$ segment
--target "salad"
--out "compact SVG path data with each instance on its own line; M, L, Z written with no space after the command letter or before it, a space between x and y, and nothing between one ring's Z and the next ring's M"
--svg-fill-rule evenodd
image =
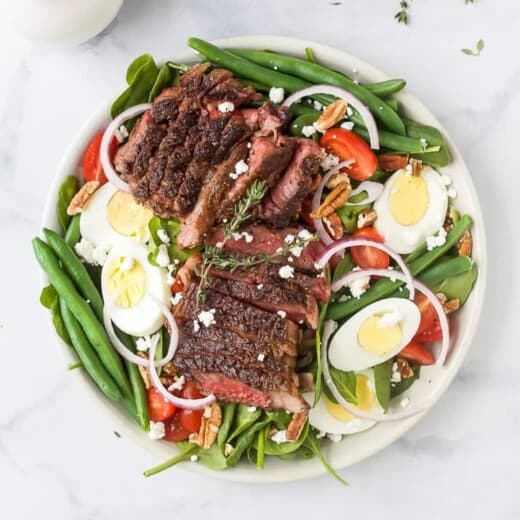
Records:
M112 122L91 140L78 167L59 187L56 211L61 229L46 229L32 241L36 257L50 283L42 290L41 303L50 310L56 332L78 355L77 369L85 371L107 398L120 402L151 440L176 444L171 459L145 472L147 477L183 461L196 462L219 471L244 463L263 468L268 456L287 460L317 457L334 477L343 482L323 456L323 447L387 421L398 421L424 411L431 403L414 395L414 385L432 365L444 365L451 350L450 321L469 296L478 273L472 257L471 216L458 213L452 179L441 171L452 159L440 131L404 117L395 95L405 87L404 79L364 84L319 63L310 48L303 59L263 50L223 49L194 37L187 42L202 58L195 66L167 61L159 66L148 53L131 62L126 75L128 86L111 106Z

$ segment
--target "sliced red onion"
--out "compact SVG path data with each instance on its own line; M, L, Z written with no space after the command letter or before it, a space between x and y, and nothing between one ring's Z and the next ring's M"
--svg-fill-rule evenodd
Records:
M100 159L103 170L109 182L115 186L118 190L127 192L129 191L129 187L127 183L123 181L113 167L109 154L109 148L115 133L124 122L137 116L149 109L152 105L149 103L143 103L129 108L117 116L107 127L103 135L100 147Z
M216 399L215 395L210 395L203 398L195 399L188 399L179 397L169 392L165 386L163 385L155 368L156 363L154 360L157 346L155 343L150 349L148 361L147 365L149 370L151 382L155 388L162 396L167 401L172 403L177 407L190 410L196 410L204 408L212 404ZM174 319L172 324L170 322L170 334L178 339L178 329Z
M379 138L377 126L374 117L370 111L361 100L349 92L339 87L323 84L318 84L300 90L294 93L285 100L282 105L288 107L305 97L309 97L318 94L328 94L344 100L350 105L358 111L366 126L370 140L370 145L372 149L379 149Z
M339 172L344 168L347 168L356 161L351 160L347 160L339 163L324 175L316 191L313 196L312 203L312 211L315 211L321 204L321 199L324 187L331 177ZM333 240L325 229L321 218L313 219L314 225L320 239L324 245L329 245L333 243Z
M410 299L413 299L414 287L426 296L431 302L437 314L442 334L441 349L435 363L437 365L443 365L449 352L450 344L450 334L448 321L442 305L437 297L430 288L418 280L413 277L411 283L404 273L388 269L360 269L362 270L351 271L333 284L332 285L332 290L336 290L360 277L367 276L381 276L389 278L393 278L405 282L410 291Z
M331 244L321 252L317 260L316 264L318 268L323 269L332 256L345 249L360 246L367 246L376 248L384 252L397 263L406 279L406 283L410 286L410 294L413 299L414 291L413 278L407 265L399 254L384 244L364 238L351 237L336 241ZM332 285L332 289L337 291L334 287L340 283L341 280ZM391 273L398 273L398 272L391 270L387 270ZM353 272L357 273L362 272L358 270Z
M105 304L103 311L103 323L112 344L121 356L131 362L140 366L149 367L148 360L136 355L127 348L120 340L115 332L112 322L109 308ZM154 361L154 367L161 367L165 365L173 359L178 343L178 330L173 316L167 307L163 303L149 295L149 297L153 298L159 307L166 319L171 329L170 340L167 353L162 359Z
M363 192L367 192L367 197L360 202L355 203L346 201L345 205L353 206L358 205L363 205L371 203L378 199L384 190L384 186L380 183L371 181L363 181L356 189L351 192L350 197L354 196Z

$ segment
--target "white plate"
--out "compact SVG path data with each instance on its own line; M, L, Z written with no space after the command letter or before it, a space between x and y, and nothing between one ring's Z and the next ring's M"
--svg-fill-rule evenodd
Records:
M412 401L429 397L435 403L446 390L459 369L470 347L476 329L484 298L487 270L484 228L480 206L471 177L458 150L438 121L422 103L406 91L397 96L400 106L405 108L408 116L420 122L437 127L443 132L453 154L453 163L441 170L453 178L454 187L458 194L456 205L459 210L470 214L476 222L473 231L473 256L479 266L479 274L473 292L454 322L452 351L445 366L441 368L428 367L421 371L421 379L413 385L409 396ZM264 36L245 36L216 41L218 45L226 47L267 48L289 54L301 55L305 47L312 47L323 64L348 73L356 69L362 81L381 81L389 78L384 73L345 52L313 42L291 38ZM325 449L325 454L335 469L345 468L374 454L391 444L409 430L423 415L418 415L407 420L379 424L365 432L347 437L342 441ZM243 482L268 483L299 480L323 474L324 470L317 459L284 461L269 457L263 472L245 463L236 468L220 472L209 470L198 464L186 463L182 467L216 478ZM106 102L96 111L81 129L65 153L48 194L42 222L43 226L58 229L55 211L57 190L63 178L78 169L79 162L89 140L108 123L110 102ZM110 427L115 428L150 452L150 466L170 457L175 453L174 446L164 442L151 441L128 416L123 408L106 398L83 372L80 380L86 394L97 402L99 410L105 414L111 423ZM177 62L189 62L193 60L193 52L186 47L184 51L167 56ZM74 359L69 348L62 343L64 355L71 363ZM121 90L125 71L121 70Z

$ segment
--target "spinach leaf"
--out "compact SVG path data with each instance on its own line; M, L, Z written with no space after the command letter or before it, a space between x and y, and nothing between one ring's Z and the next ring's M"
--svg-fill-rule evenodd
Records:
M417 154L412 154L412 157L421 160L425 163L435 167L443 167L448 165L452 159L448 146L443 136L439 130L429 125L424 125L408 119L403 119L406 126L406 132L408 137L419 139L425 139L428 146L441 146L440 150L436 152L432 152Z
M160 68L157 76L148 97L148 102L152 102L163 89L173 85L174 81L178 75L178 71L170 66L168 62L165 62Z
M390 392L390 398L393 398L401 394L411 387L414 382L420 377L420 365L412 364L414 365L410 365L413 371L413 376L406 378L402 378L399 383L391 383Z
M220 448L216 442L208 449L199 449L197 452L198 458L198 462L202 464L206 467L213 470L222 470L228 467L227 461L225 456Z
M435 288L435 293L442 293L449 299L458 299L461 306L465 302L471 292L476 279L478 270L476 264L473 263L470 270L455 276L446 279Z
M340 393L347 401L354 404L358 404L358 400L356 394L356 388L357 380L355 372L351 371L342 371L330 366L329 368L332 380ZM323 388L328 399L335 403L338 403L327 386Z
M287 413L284 411L266 411L266 416L271 419L271 422L275 425L277 429L282 430L286 429L292 419L293 414Z
M265 432L266 434L264 450L266 455L270 455L277 456L286 455L294 452L298 450L304 443L309 431L309 425L308 421L307 421L297 441L291 442L277 443L273 441L267 437L267 431Z
M374 368L374 373L376 396L381 406L384 410L388 409L390 398L391 388L390 384L391 380L393 359L390 359L385 362L377 365Z
M257 469L263 469L264 465L265 446L267 434L267 430L262 428L257 434L256 449L257 453L256 462Z
M344 485L348 487L348 484L334 469L327 460L323 454L321 450L320 444L320 440L316 436L314 429L310 428L308 434L305 439L303 446L313 453L320 461L328 473L339 482Z
M119 114L128 108L138 104L147 102L151 91L153 88L159 73L159 70L153 58L150 54L144 54L133 61L128 68L126 76L128 87L114 102L111 107L111 115L113 119ZM133 125L132 121L125 123L129 131Z
M65 232L71 220L71 216L67 215L67 209L73 197L79 189L79 182L77 178L71 175L66 177L61 184L58 190L56 209L57 218L62 228L63 232Z
M51 318L55 329L57 333L64 342L70 346L72 346L71 340L68 333L59 308L59 298L57 293L53 286L50 285L43 288L40 295L40 302L43 306L51 311Z
M228 436L231 430L233 423L237 406L237 403L226 403L222 405L223 410L222 417L222 422L219 429L217 436L217 441L218 447L222 449L227 441Z
M263 412L263 409L258 408L252 411L245 405L239 404L236 409L234 420L234 428L230 436L228 437L227 442L231 442L231 441L239 436L253 424L259 419Z

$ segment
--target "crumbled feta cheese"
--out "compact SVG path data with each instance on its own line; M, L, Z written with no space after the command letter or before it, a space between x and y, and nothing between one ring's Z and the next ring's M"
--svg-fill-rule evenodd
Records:
M294 258L290 256L287 258L288 262L291 262L291 264L294 260Z
M172 297L171 298L171 304L174 306L178 305L181 301L183 299L183 295L182 292L178 292Z
M279 104L283 102L285 96L285 92L283 88L272 87L269 91L269 97L270 101L276 104Z
M136 342L136 347L138 351L145 352L149 351L152 348L156 348L159 341L160 337L159 333L151 335L147 335L137 339Z
M154 440L158 440L162 439L165 435L165 426L163 422L157 421L159 422L150 421L150 429L148 433L149 438Z
M440 176L440 182L445 186L449 186L452 182L452 180L448 175L444 174Z
M257 285L257 289L260 290L262 289L264 285L261 283Z
M122 272L127 272L131 270L134 267L135 263L134 259L130 257L124 257L120 267Z
M451 188L447 190L447 194L449 198L456 198L457 194L456 190L452 188Z
M301 240L308 240L312 238L314 236L306 229L301 229L303 230L299 231L298 236Z
M182 375L180 376L175 378L174 382L168 387L168 391L173 392L173 391L182 390L183 387L185 383L185 377L186 376Z
M254 237L250 233L246 232L242 232L242 237L244 238L246 243L250 243L253 241Z
M198 321L199 320L194 320L193 323L194 328L194 332L197 333L200 329L200 325Z
M224 447L224 454L226 457L230 455L234 451L234 447L229 443L226 443Z
M279 270L279 275L281 278L286 279L294 278L294 267L293 267L289 265L283 265Z
M233 112L235 108L234 103L227 101L225 102L223 102L218 105L218 110L223 113Z
M340 442L342 439L342 435L337 433L331 434L333 433L328 433L327 436L328 439L335 443Z
M412 176L413 170L412 166L411 164L407 164L407 166L405 168L406 174L410 176L411 174Z
M287 314L285 311L281 310L279 310L278 312L277 310L277 315L281 317L282 319L286 318Z
M192 456L191 454L190 461L193 462L197 462L199 459L198 455L194 454Z
M300 257L303 251L303 247L299 246L295 246L290 249L290 253L297 257Z
M222 241L220 241L216 243L215 247L218 249L222 249L224 244Z
M338 298L339 303L340 302L344 302L348 300L350 298L346 297L348 296L344 294L342 295Z
M352 131L354 127L354 123L349 121L348 121L341 123L340 127L349 131Z
M246 162L242 159L235 164L235 172L240 175L247 172L249 169L249 167Z
M293 234L289 234L285 236L284 241L285 243L289 245L293 243L295 239L295 236Z
M447 234L444 228L441 228L436 235L429 236L426 238L426 242L428 251L430 251L437 247L439 247L445 244L446 240L446 236Z
M323 110L323 104L322 104L318 101L314 100L313 103L313 105L314 109L319 111Z
M321 169L325 171L329 171L330 170L339 164L339 159L340 158L335 155L330 153L326 153L323 158L320 164Z
M354 114L353 110L350 105L347 105L346 113L348 117L352 116Z
M158 229L157 231L157 235L160 241L164 244L169 244L170 242L170 238L167 233L164 229Z
M401 382L402 377L400 372L398 370L398 365L397 363L393 363L392 368L391 382L393 383L397 383Z
M353 297L358 298L366 291L369 286L370 280L370 276L365 276L358 278L347 284L348 287ZM359 269L354 268L354 271Z
M407 396L400 401L400 406L404 408L408 406L410 402L410 400Z
M281 247L280 247L276 249L276 253L279 254L281 254L283 252L283 248Z
M378 321L377 328L390 328L394 327L401 322L403 317L399 312L393 311L395 312L388 312L383 314Z
M276 443L279 444L288 442L287 437L287 431L285 430L279 430L271 436L271 440Z
M95 262L93 254L94 249L94 245L89 241L84 238L82 238L74 247L75 252L89 264L94 264Z
M258 361L263 362L265 358L265 354L264 353L260 353L259 355L258 353L257 359Z
M207 311L202 311L197 315L198 321L204 325L206 327L208 327L216 323L215 318L215 314L216 310L215 309L211 309Z
M316 129L314 125L305 125L307 126L303 126L301 130L302 134L306 137L309 138L316 133L317 130Z
M103 266L105 263L108 253L108 248L101 246L97 246L99 247L95 247L93 251L93 255L94 263L98 265Z
M236 180L237 179L239 175L233 172L230 172L229 175L230 178L234 180Z
M238 241L241 240L242 236L241 233L237 232L233 232L231 236L234 241Z
M118 142L121 143L127 138L129 137L129 133L126 127L127 126L121 125L115 132L114 134Z
M247 408L248 412L252 413L256 412L257 409L256 406L250 406L248 407Z
M421 146L423 150L426 150L427 146L428 148L428 143L426 139L424 138L420 138L420 140Z
M165 244L161 244L158 249L155 260L158 265L162 267L166 267L170 264L170 260L167 246Z

